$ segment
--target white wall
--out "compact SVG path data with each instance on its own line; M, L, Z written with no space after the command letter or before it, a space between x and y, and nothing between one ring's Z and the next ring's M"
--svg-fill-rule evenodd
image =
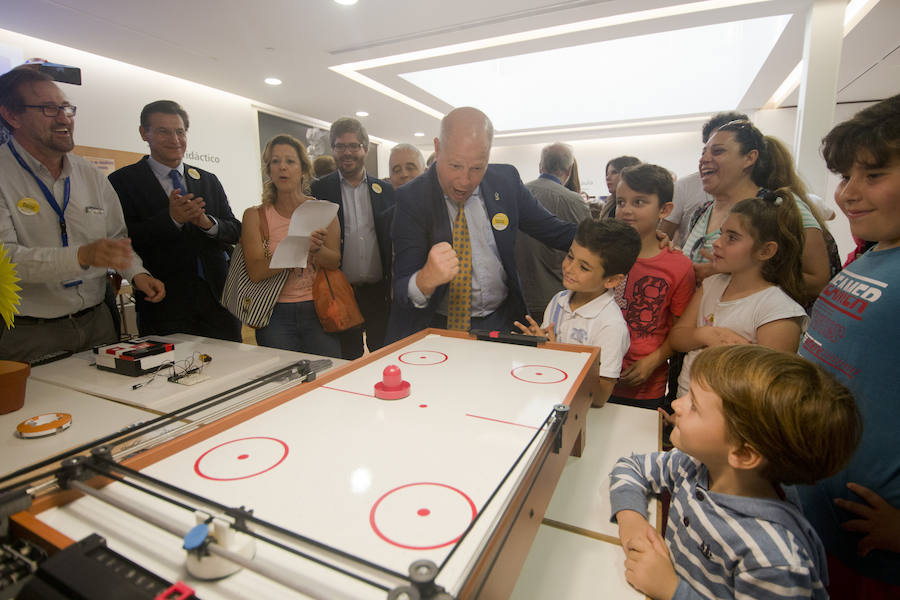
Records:
M181 103L189 113L190 123L186 161L215 173L222 182L234 212L240 218L244 209L259 202L261 192L257 116L248 99L194 83L120 62L0 29L0 44L22 47L25 58L40 57L50 61L79 67L82 71L82 86L60 84L61 89L78 108L75 127L76 144L145 153L148 149L138 134L140 109L148 102L159 99L171 99Z
M680 176L696 171L702 142L700 132L702 125L698 125L695 131L646 135L638 135L574 140L558 139L573 146L578 163L582 188L592 196L605 196L607 192L605 181L605 165L612 158L622 155L634 155L643 161L661 165ZM491 155L492 162L513 164L519 170L523 180L528 181L537 177L540 152L545 143L495 146ZM755 124L766 134L780 138L789 148L793 146L797 109L786 109L759 111L750 115ZM846 219L834 203L833 196L838 180L837 176L829 175L827 189L820 191L810 190L823 197L837 215L828 225L837 242L843 258L854 246ZM844 121L870 104L862 103L836 106L835 123Z
M217 175L224 187L235 215L240 218L246 208L258 204L261 193L259 137L256 106L265 106L252 100L192 82L12 32L0 29L0 45L20 50L25 58L40 57L52 62L76 66L82 69L82 86L60 84L61 89L78 108L75 129L76 144L143 153L147 153L147 146L140 138L138 131L140 109L148 102L159 99L171 99L180 103L190 115L190 125L185 162L192 163ZM379 143L378 158L380 175L387 177L389 151L393 144L372 136ZM326 128L330 124L314 118L276 110L279 115Z

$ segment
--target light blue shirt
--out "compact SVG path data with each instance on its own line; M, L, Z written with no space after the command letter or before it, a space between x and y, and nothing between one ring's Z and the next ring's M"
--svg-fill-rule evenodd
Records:
M383 275L368 182L366 175L355 188L338 172L339 176L343 205L343 241L341 269L351 284L373 283L381 280Z
M148 156L148 164L159 182L168 198L174 189L174 186L169 174L173 168L163 164L154 159L152 156ZM207 217L212 221L213 225L207 230L201 230L212 238L218 233L218 221L211 215L207 214ZM185 177L184 168L184 164L182 161L174 170L178 171L183 181ZM179 230L183 227L183 223L179 223L172 218L174 224ZM184 183L185 191L187 188L186 182Z
M501 261L485 204L480 193L480 187L463 203L468 228L473 259L471 317L481 317L493 313L505 300L508 294L507 275ZM409 278L408 295L414 306L418 308L425 308L430 298L421 292L416 284L418 272ZM452 232L459 208L456 203L448 199L445 194L444 198ZM446 315L448 311L448 297L445 295L437 309L438 314Z

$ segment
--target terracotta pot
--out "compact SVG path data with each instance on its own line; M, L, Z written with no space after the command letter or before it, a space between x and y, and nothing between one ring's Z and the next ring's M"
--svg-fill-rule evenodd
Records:
M25 398L26 382L30 372L30 366L25 363L0 360L0 414L6 414L17 410L23 407Z

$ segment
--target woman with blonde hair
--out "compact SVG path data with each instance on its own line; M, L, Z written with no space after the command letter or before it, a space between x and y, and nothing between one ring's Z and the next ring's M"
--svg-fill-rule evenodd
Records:
M315 199L308 195L313 175L312 164L302 143L294 137L282 133L268 142L263 153L263 167L264 185L261 205L247 209L243 217L241 243L249 276L254 282L276 276L284 270L270 268L270 260L278 245L286 237L293 212L306 201ZM336 217L326 228L316 230L312 233L306 267L289 269L290 273L282 289L268 325L255 331L258 345L335 357L340 357L340 343L336 336L324 332L317 316L312 296L312 285L318 268L337 269L341 263L339 225ZM263 224L268 230L268 244L264 242L260 229L261 213L265 219Z

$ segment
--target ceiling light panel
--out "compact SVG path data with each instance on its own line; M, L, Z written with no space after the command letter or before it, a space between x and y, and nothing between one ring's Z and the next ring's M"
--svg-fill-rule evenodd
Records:
M486 112L500 131L578 123L594 123L711 112L737 107L789 21L791 15L779 15L631 37L400 74L402 78L452 106L474 105ZM572 82L568 90L554 82Z

